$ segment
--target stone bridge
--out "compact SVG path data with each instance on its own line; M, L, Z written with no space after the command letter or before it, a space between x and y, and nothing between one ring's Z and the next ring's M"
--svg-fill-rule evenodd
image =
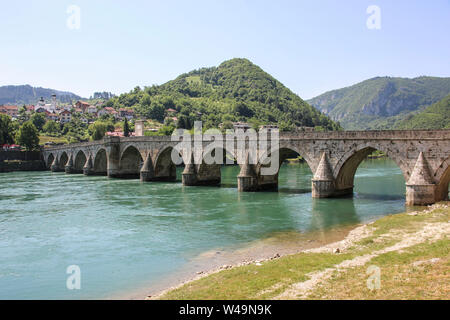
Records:
M303 157L313 173L312 184L312 197L333 197L352 194L355 173L360 163L375 150L382 151L399 166L406 182L406 204L411 205L426 205L447 199L450 176L450 130L406 130L404 131L351 131L329 132L304 132L293 134L279 134L279 144L273 144L271 154L279 156L276 173L271 175L264 175L260 173L267 164L267 155L258 149L257 159L253 160L247 156L244 161L238 161L241 168L238 178L238 191L256 191L278 188L278 168L284 160L299 155ZM174 181L176 177L176 168L171 156L173 150L180 141L172 141L171 137L144 137L108 137L100 141L59 146L45 149L43 153L46 166L53 171L64 171L69 174L80 173L87 175L103 175L113 178L139 178L143 181ZM225 158L237 160L242 153L237 146L239 139L233 136L222 136L232 142L221 148L211 148L200 155L200 161L194 161L194 154L181 154L186 164L182 176L183 185L219 185L221 180L220 164L208 164L202 159L208 153L220 152ZM201 137L201 143L206 149L214 139L205 135ZM244 138L246 149L250 144L250 138Z

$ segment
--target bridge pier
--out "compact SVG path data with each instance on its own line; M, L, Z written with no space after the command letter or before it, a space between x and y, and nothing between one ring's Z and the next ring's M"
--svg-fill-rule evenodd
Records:
M94 173L92 161L92 157L89 155L87 160L83 168L83 174L87 176L92 175L94 175Z
M421 151L417 160L410 178L406 184L406 205L428 205L432 204L436 202L436 186L431 176L428 164L426 158Z
M312 198L324 198L336 196L336 186L335 181L330 164L328 160L327 153L323 152L318 166L314 175L312 179Z
M239 175L237 176L238 184L238 191L242 192L257 191L258 189L258 183L257 176L255 170L254 165L250 164L249 158L249 154L247 153L246 157L245 162L242 166Z
M149 153L146 158L140 172L140 180L144 182L152 181L154 178L154 170L152 162L151 156Z
M221 179L221 166L217 164L210 164L203 163L200 165L195 165L193 155L191 155L190 162L185 165L185 168L182 174L182 184L186 186L215 186L220 185Z
M197 172L194 161L194 157L192 153L191 156L189 163L186 163L184 170L182 173L182 184L186 186L195 186L197 182Z
M56 156L54 159L53 163L51 165L50 170L53 172L62 172L65 170L61 168L60 165L58 157Z
M74 173L73 170L73 156L71 155L69 155L69 158L65 166L65 173L70 174Z

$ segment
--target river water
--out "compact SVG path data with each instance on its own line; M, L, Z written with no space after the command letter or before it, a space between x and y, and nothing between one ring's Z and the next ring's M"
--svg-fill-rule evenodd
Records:
M389 159L366 160L360 165L355 178L355 194L353 198L326 199L311 199L311 172L305 164L284 164L279 171L279 192L237 193L236 176L240 168L232 166L222 168L222 187L182 187L181 182L169 183L142 183L138 180L124 180L46 172L26 172L0 173L0 299L78 299L107 298L119 293L133 290L142 285L150 286L179 271L194 258L208 251L238 248L281 232L326 232L336 227L358 224L392 213L405 211L404 180L399 168ZM81 272L81 290L67 290L67 266L78 265Z

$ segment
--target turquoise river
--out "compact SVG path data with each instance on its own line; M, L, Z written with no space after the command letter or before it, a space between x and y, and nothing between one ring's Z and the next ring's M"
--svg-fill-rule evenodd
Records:
M311 172L305 164L285 164L280 168L279 192L238 193L236 186L237 167L231 166L222 168L222 187L183 187L181 182L167 183L142 183L138 180L124 180L46 172L0 173L0 299L84 299L107 298L143 287L151 287L183 269L193 258L210 251L244 247L249 243L265 239L277 233L290 232L308 233L317 231L326 232L336 227L353 225L369 221L388 214L405 211L405 184L400 170L390 159L365 160L360 166L355 177L355 193L353 198L323 199L311 199ZM81 290L67 290L67 268L70 264L79 266L81 273Z

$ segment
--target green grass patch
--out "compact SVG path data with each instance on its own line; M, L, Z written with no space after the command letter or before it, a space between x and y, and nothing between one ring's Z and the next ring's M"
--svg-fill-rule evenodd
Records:
M59 143L68 143L67 139L65 137L59 136L61 137L56 137L45 135L40 135L39 138L39 144L44 144L48 142Z

